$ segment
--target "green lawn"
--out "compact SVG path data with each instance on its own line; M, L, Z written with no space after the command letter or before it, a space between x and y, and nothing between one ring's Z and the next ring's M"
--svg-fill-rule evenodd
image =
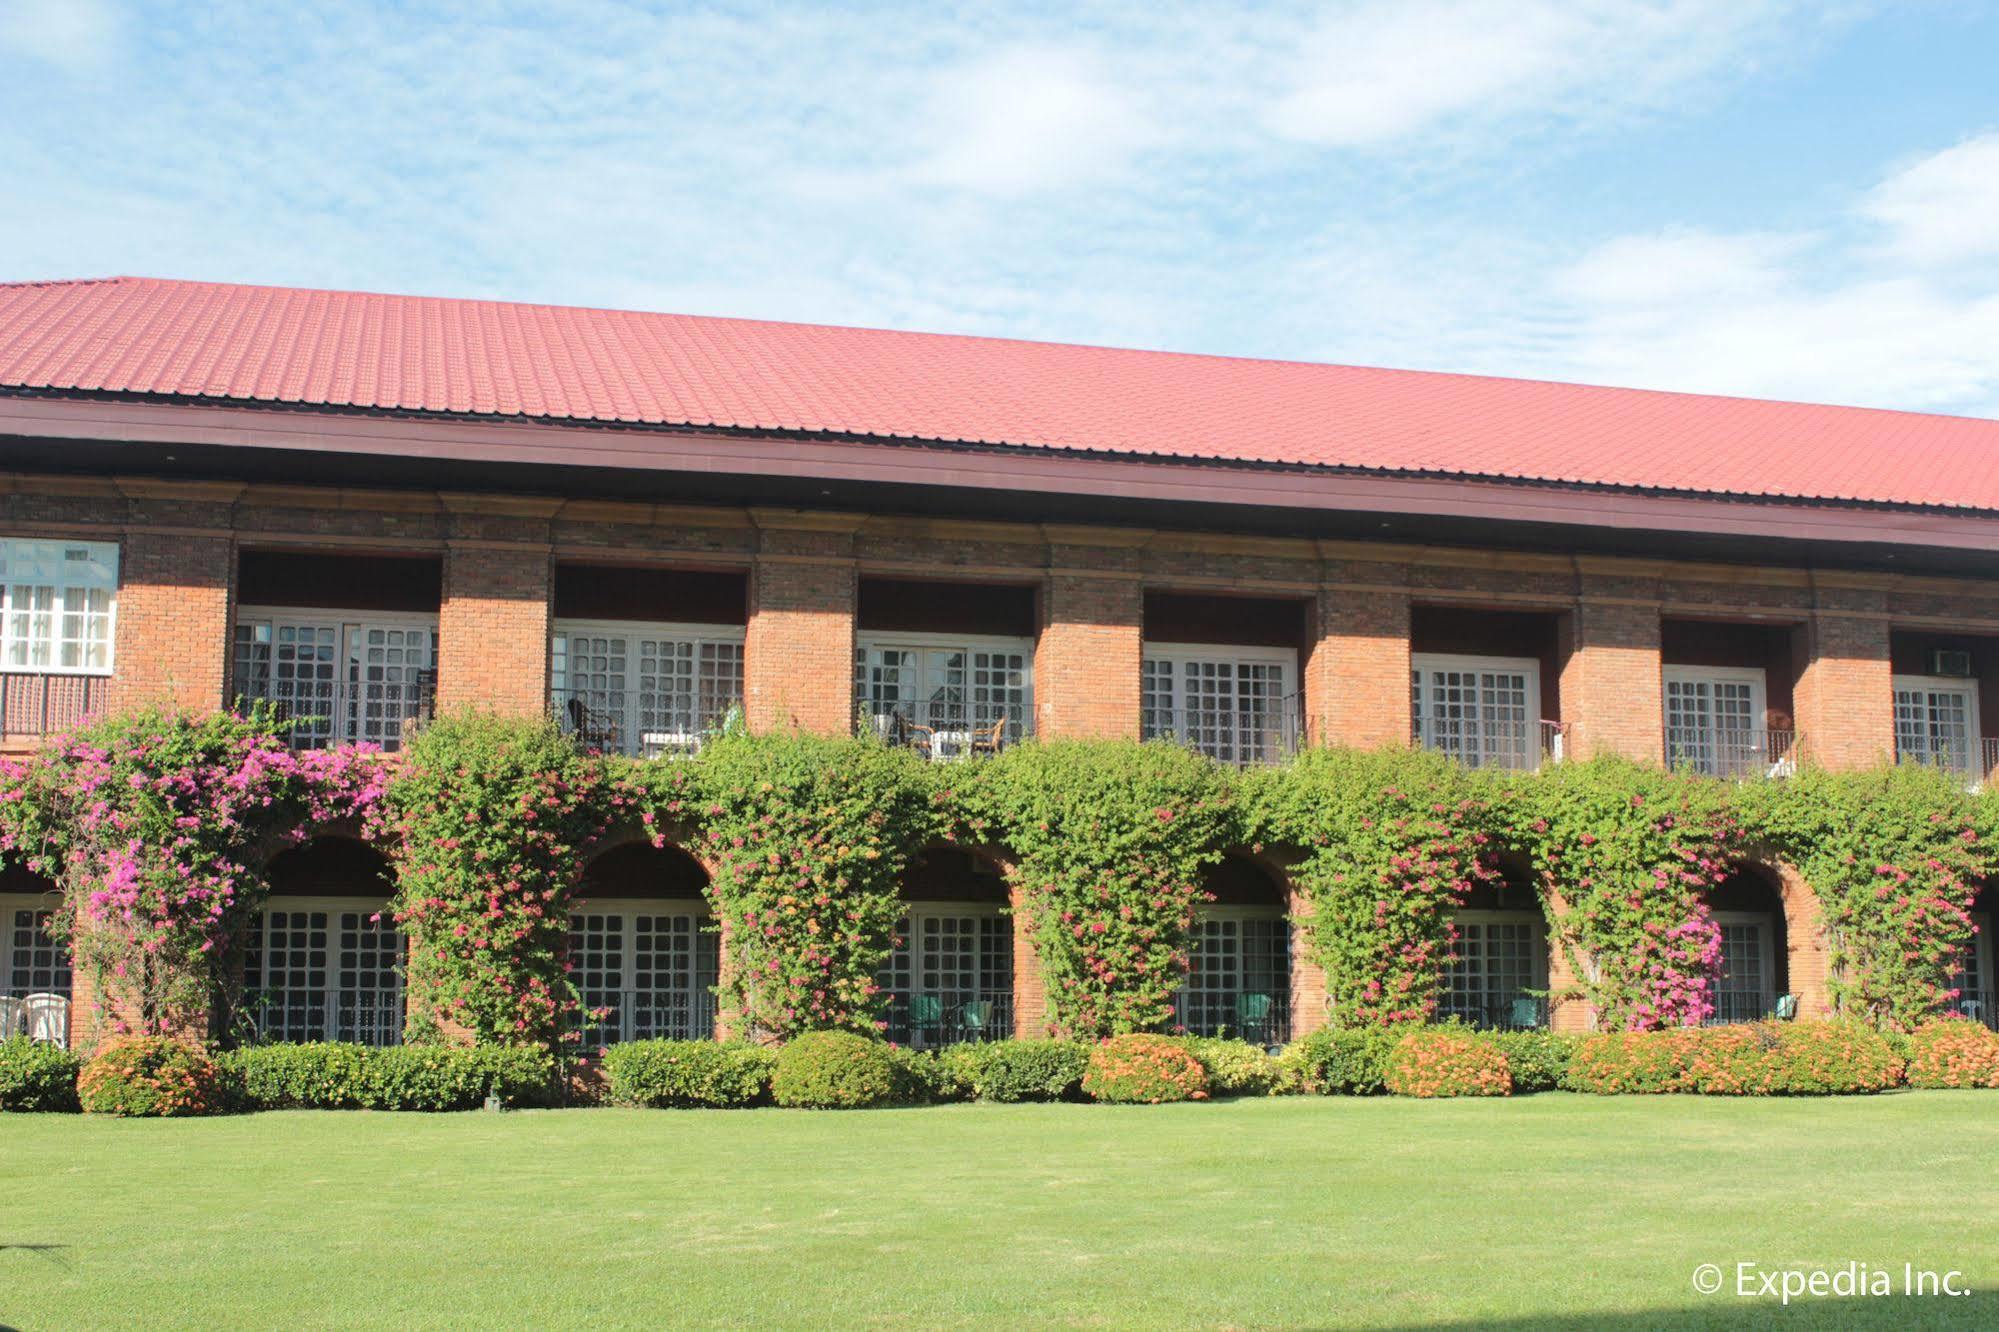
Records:
M1961 1270L1975 1296L1793 1304L1799 1325L1999 1325L1999 1097L1978 1093L1911 1093L1823 1101L1537 1097L1495 1102L1288 1099L1171 1107L973 1106L861 1113L564 1111L441 1116L304 1112L170 1123L0 1116L0 1324L27 1329L97 1326L656 1326L661 1324L1214 1326L1487 1323L1629 1327L1736 1321L1765 1310L1690 1287L1697 1264L1834 1267L1850 1261Z

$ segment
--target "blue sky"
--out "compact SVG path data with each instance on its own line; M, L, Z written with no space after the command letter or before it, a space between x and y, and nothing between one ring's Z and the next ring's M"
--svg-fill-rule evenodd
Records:
M1399 0L1307 5L706 5L148 5L129 0L0 0L0 278L127 273L642 308L1404 366L1999 415L1999 4L1797 4L1758 0Z

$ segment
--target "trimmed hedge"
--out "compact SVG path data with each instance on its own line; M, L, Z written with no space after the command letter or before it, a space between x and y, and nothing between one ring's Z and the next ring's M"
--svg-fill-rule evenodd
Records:
M1171 1037L1146 1034L1130 1034L1109 1038L1091 1049L1081 1089L1095 1101L1123 1104L1152 1104L1207 1099L1209 1082L1204 1067L1183 1042Z
M1922 1088L1999 1088L1999 1033L1962 1018L1941 1020L1920 1027L1906 1037L1908 1086Z
M1554 1033L1543 1029L1481 1032L1479 1036L1506 1056L1514 1094L1554 1090L1562 1086L1578 1037Z
M368 1049L359 1045L334 1043L301 1043L245 1047L222 1056L220 1061L232 1081L232 1090L243 1109L349 1109L362 1105L368 1089Z
M776 1057L774 1051L745 1043L663 1039L627 1042L611 1046L603 1059L611 1101L628 1106L735 1108L753 1105L768 1099Z
M1448 1027L1414 1031L1398 1042L1390 1058L1384 1084L1392 1094L1426 1099L1472 1096L1506 1096L1512 1093L1513 1084L1506 1056L1494 1043L1473 1032Z
M81 1061L69 1050L47 1042L32 1041L23 1035L0 1040L0 1112L73 1112L79 1109L77 1085Z
M1265 1096L1278 1091L1285 1081L1285 1068L1281 1061L1261 1047L1243 1041L1223 1038L1187 1037L1182 1042L1200 1063L1207 1077L1210 1093L1219 1096Z
M771 1082L772 1097L778 1105L797 1108L856 1109L891 1104L907 1092L911 1078L908 1064L900 1064L887 1042L848 1031L827 1030L801 1034L780 1049L775 1059Z
M941 1058L968 1094L980 1100L1005 1103L1054 1101L1080 1098L1080 1084L1089 1063L1090 1047L1081 1043L1048 1039L1012 1039L947 1047Z
M439 1112L480 1108L490 1095L509 1107L549 1105L557 1099L555 1061L544 1048L529 1046L397 1046L369 1050L362 1104L371 1109Z
M1408 1029L1370 1026L1319 1030L1291 1044L1281 1057L1287 1079L1301 1091L1327 1095L1374 1095L1385 1089L1388 1064L1396 1045Z
M127 1117L171 1117L204 1115L228 1110L228 1083L215 1061L201 1048L161 1037L139 1037L108 1044L84 1064L78 1076L76 1089L81 1108L87 1113Z
M1564 1082L1568 1089L1599 1094L1821 1095L1878 1092L1900 1083L1904 1064L1888 1039L1872 1028L1854 1022L1795 1022L1774 1022L1642 1032L1602 1033L1584 1039L1574 1050Z

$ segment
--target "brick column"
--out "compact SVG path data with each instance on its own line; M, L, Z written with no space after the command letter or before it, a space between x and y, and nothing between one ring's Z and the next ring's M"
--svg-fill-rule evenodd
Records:
M545 712L549 703L550 607L554 567L549 549L453 540L446 551L439 629L437 701L440 712L470 707L523 715Z
M1400 588L1355 586L1363 582L1380 583L1385 575L1406 574L1399 566L1342 564L1328 568L1328 584L1318 595L1315 636L1304 666L1304 685L1308 734L1313 743L1369 748L1409 745L1412 737L1410 639L1410 595Z
M1048 1010L1044 977L1033 939L1033 920L1025 909L1025 894L1019 886L1010 884L1009 895L1012 929L1014 1036L1023 1039L1041 1038L1048 1034Z
M1559 925L1568 909L1564 900L1551 884L1544 884L1545 912L1556 923L1549 926L1546 936L1550 996L1558 996L1563 990L1580 986L1581 979L1571 964L1562 944ZM1591 1007L1584 998L1556 998L1550 1000L1549 1029L1561 1033L1582 1033L1591 1030Z
M1143 634L1143 585L1137 556L1151 533L1047 526L1050 572L1040 598L1041 625L1034 665L1039 734L1048 737L1136 738L1140 732L1141 667Z
M1788 988L1798 999L1797 1017L1803 1019L1828 1017L1832 1013L1827 981L1830 977L1829 948L1820 901L1799 872L1787 864L1772 860L1766 863L1779 879L1784 917Z
M158 704L208 711L223 706L231 642L236 557L233 541L226 536L140 530L130 533L122 543L111 707L121 710Z
M752 606L746 634L745 663L746 709L750 726L757 731L796 729L828 735L850 734L854 723L854 636L858 576L852 543L861 520L858 516L757 510L752 513L759 529L759 552L752 575Z
M1286 877L1286 914L1293 923L1289 935L1289 988L1290 1039L1295 1040L1327 1026L1327 982L1323 970L1312 956L1309 921L1315 909L1310 899L1289 882Z
M1562 620L1562 662L1559 685L1561 721L1569 725L1569 755L1580 759L1611 752L1651 764L1663 762L1663 689L1661 667L1661 618L1656 579L1598 576L1585 570L1581 576L1581 600Z
M1793 631L1793 650L1798 669L1793 705L1802 749L1807 759L1833 770L1862 769L1892 760L1894 750L1892 674L1885 580L1877 584L1859 575L1842 576L1835 582L1820 574L1815 591L1816 608L1810 621Z

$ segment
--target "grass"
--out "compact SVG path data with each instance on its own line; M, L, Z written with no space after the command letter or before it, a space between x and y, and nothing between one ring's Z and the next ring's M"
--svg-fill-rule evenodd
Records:
M1493 1102L1286 1099L1169 1107L971 1106L868 1113L564 1111L438 1116L306 1112L166 1123L45 1116L0 1116L0 1323L25 1329L174 1324L214 1327L783 1325L1408 1326L1464 1322L1585 1327L1722 1325L1778 1311L1690 1288L1698 1263L1839 1268L1849 1261L1960 1270L1975 1296L1795 1302L1786 1313L1802 1325L1991 1326L1999 1321L1999 1099L1983 1093L1907 1093L1821 1101L1535 1097Z

